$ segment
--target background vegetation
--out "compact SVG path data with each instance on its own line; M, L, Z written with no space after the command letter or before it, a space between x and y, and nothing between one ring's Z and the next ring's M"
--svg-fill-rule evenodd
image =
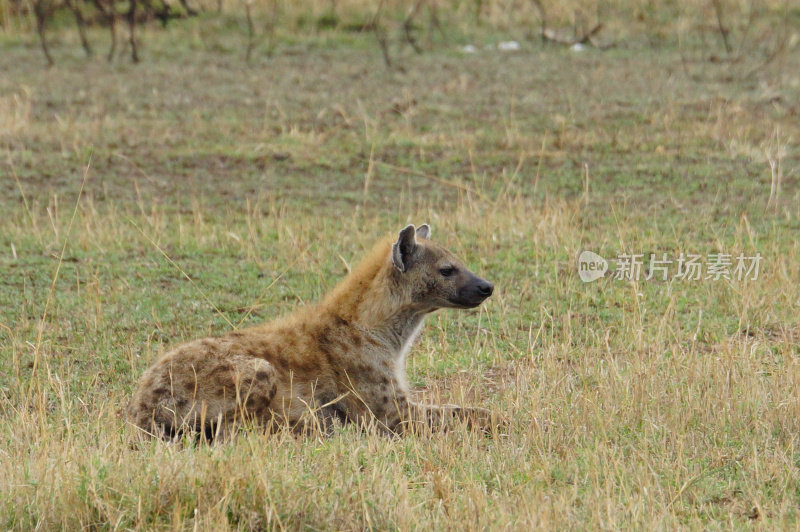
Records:
M45 31L54 65L45 69L32 3L0 0L0 369L0 527L7 529L351 529L706 528L796 528L800 501L800 418L798 133L800 11L792 2L422 2L418 6L396 2L263 2L250 5L251 32L244 3L200 4L192 17L138 21L140 64L133 64L123 21L111 63L104 57L110 33L91 4L81 4L93 57L86 57L69 6L54 6ZM433 314L410 362L411 381L422 398L484 406L506 412L513 422L507 435L491 439L465 431L392 440L347 429L325 439L251 433L226 446L131 445L132 430L118 415L142 372L162 351L183 341L270 319L325 294L376 239L408 222L431 222L434 234L498 287L490 302L477 311ZM757 281L579 281L575 260L584 248L612 259L621 253L759 253L764 257ZM508 40L520 43L516 52L497 49Z

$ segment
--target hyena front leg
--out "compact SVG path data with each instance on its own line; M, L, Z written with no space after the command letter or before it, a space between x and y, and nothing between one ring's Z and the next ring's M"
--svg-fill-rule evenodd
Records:
M485 408L475 407L466 407L455 405L432 405L412 403L411 407L412 415L416 421L425 423L432 428L438 430L445 430L464 423L468 428L481 430L487 433L505 424L502 417Z
M405 401L398 405L397 417L391 416L386 425L396 432L407 432L422 427L434 430L447 430L465 423L469 428L481 430L488 433L506 424L503 417L484 408L472 407L464 407L456 405L432 405Z

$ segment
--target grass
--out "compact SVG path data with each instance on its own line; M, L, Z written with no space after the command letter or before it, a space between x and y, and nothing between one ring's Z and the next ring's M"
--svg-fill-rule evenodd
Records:
M143 65L82 59L72 35L60 32L56 67L45 70L33 37L0 39L0 202L0 524L4 529L306 529L751 528L794 528L798 524L800 399L798 198L798 58L795 45L769 64L756 54L735 63L709 61L704 44L641 44L581 52L526 42L521 53L460 54L456 45L439 45L419 56L399 51L401 69L387 70L370 36L325 32L301 38L248 65L224 46L206 47L189 24L146 34ZM498 291L481 310L433 314L410 360L410 381L427 399L486 406L506 413L513 423L507 435L493 440L467 432L389 439L347 428L327 439L251 434L227 445L182 447L158 442L131 447L132 430L117 415L145 368L164 350L186 340L270 319L325 294L376 239L408 222L424 222L477 272L494 282ZM761 253L762 272L756 281L579 281L575 260L584 248L612 259L622 253Z

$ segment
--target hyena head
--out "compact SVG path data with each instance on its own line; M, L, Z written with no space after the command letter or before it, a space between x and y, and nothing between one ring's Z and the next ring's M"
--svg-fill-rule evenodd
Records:
M446 249L430 240L431 230L426 223L417 228L413 225L409 225L400 231L397 241L392 246L393 275L398 281L397 285L405 303L420 310L430 312L442 307L457 308L475 308L493 293L493 287L491 283L477 276L464 266L462 262Z

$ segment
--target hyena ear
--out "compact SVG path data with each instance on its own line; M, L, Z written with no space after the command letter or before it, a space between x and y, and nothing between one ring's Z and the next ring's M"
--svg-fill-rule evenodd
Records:
M406 271L409 265L409 261L417 246L415 236L416 232L414 224L410 224L399 232L398 240L392 245L392 261L395 268L402 272Z
M416 236L425 239L430 239L432 231L430 226L426 223L416 228Z

